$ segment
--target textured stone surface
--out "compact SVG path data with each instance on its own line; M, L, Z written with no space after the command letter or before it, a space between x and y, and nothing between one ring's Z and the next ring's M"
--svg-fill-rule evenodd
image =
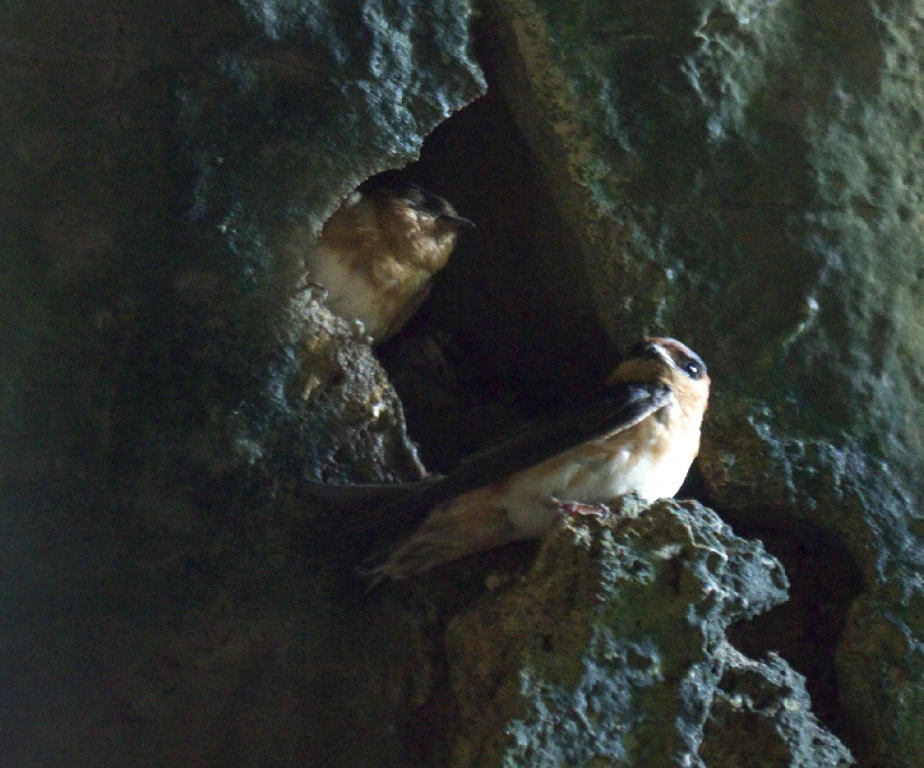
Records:
M453 766L529 765L536 766L619 765L731 765L736 763L700 759L704 725L713 735L707 749L718 758L724 751L725 729L740 711L754 715L767 731L738 746L742 765L848 765L849 753L808 713L808 698L797 675L779 658L762 665L745 659L724 641L728 624L751 617L786 599L787 580L779 563L757 543L740 539L712 512L695 503L659 502L639 516L602 525L596 520L569 520L547 542L523 583L486 598L451 622L447 642L453 687L459 699L461 726ZM781 754L791 762L764 761L764 751L777 739L787 744Z
M244 1L233 4L12 5L4 18L2 112L2 301L7 349L2 373L3 599L4 753L21 764L386 765L617 763L664 765L665 751L710 765L839 765L846 753L810 713L802 682L770 649L805 673L819 717L854 749L862 765L908 768L922 764L921 458L922 452L922 102L920 2L567 3L497 0L483 4L480 51L499 85L482 112L469 113L429 167L441 191L477 220L487 247L466 261L463 247L434 291L453 330L477 324L455 382L482 412L426 425L446 464L504 424L574 392L612 362L591 327L603 326L617 347L647 330L672 332L704 354L717 385L694 491L740 529L798 547L811 539L824 591L795 567L794 600L749 623L745 620L782 597L778 567L758 546L736 538L699 507L666 505L613 531L575 525L552 540L523 586L513 577L534 552L528 545L454 564L426 579L360 600L347 569L356 553L335 531L340 510L309 509L292 491L299 479L400 480L422 472L395 394L370 349L302 284L297 255L283 248L294 227L310 234L359 180L413 159L425 134L484 89L469 51L468 3ZM630 574L618 536L641 546L650 570ZM486 566L502 589L478 602ZM723 639L728 628L757 660L745 659ZM328 524L324 538L308 523L320 514Z
M847 766L852 764L851 756L839 741L819 725L810 712L810 703L802 678L774 653L765 661L754 661L745 658L731 649L726 649L727 665L720 680L705 728L700 755L707 766L790 766L804 768L819 766Z
M601 315L614 339L632 338L643 330L666 331L688 342L708 360L718 393L706 423L701 496L737 523L798 536L820 534L849 552L867 590L851 611L835 650L843 735L853 740L862 764L914 766L924 754L913 714L922 689L920 598L922 407L920 388L924 366L920 311L924 257L921 221L924 106L921 60L922 5L911 0L829 6L801 3L588 3L578 11L549 1L499 0L489 6L490 59L519 126L546 168L549 187L591 270L604 277L594 285Z
M11 259L3 284L14 354L4 389L11 427L31 456L15 474L40 474L49 466L128 457L191 440L191 422L207 430L197 446L177 445L178 451L226 453L197 460L248 463L272 453L272 442L291 438L301 421L312 358L341 356L333 368L364 381L345 398L334 392L331 401L350 400L384 442L405 442L393 395L369 353L357 347L320 353L334 335L350 347L352 331L332 320L303 289L299 262L276 247L294 225L314 231L350 188L377 171L413 160L427 131L483 91L483 78L467 52L469 7L453 1L424 12L405 2L386 10L373 3L323 5L294 2L244 2L227 8L139 3L117 10L89 7L79 14L50 4L6 18L6 56L12 64L5 86L7 131L14 136L4 167L10 222L3 234ZM355 469L369 478L401 475L385 467L406 445L364 454ZM145 442L136 438L140 429L176 432ZM363 453L366 443L348 434L338 442ZM318 476L317 457L308 457L303 471ZM326 434L314 408L315 434ZM68 45L61 48L59 31L66 27Z
M793 528L808 526L841 543L867 588L862 597L851 606L836 651L839 701L852 725L862 733L875 734L876 742L865 745L865 758L876 764L914 765L924 746L915 723L920 690L920 667L924 662L917 639L924 630L918 606L922 551L915 545L917 528L907 512L913 505L909 491L885 462L873 460L854 444L839 450L819 440L779 440L759 413L718 416L700 464L709 481L715 503L746 526L761 520L763 526ZM754 504L754 489L761 490L760 503Z
M139 2L118 4L46 2L5 7L0 33L2 149L3 268L0 276L4 345L0 462L3 514L0 663L4 690L0 734L4 760L15 765L405 765L392 724L420 695L429 673L414 615L360 603L340 572L336 542L313 540L301 522L313 513L286 493L302 478L388 480L419 476L423 469L406 434L401 405L367 344L305 288L296 261L276 246L293 225L313 230L356 183L381 170L411 161L431 128L484 91L480 70L469 54L469 4L265 2Z

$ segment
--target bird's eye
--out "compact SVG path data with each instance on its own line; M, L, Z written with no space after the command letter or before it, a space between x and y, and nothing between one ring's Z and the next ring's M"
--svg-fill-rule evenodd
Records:
M702 368L699 363L693 361L689 361L683 365L683 370L693 379L699 379L702 374Z

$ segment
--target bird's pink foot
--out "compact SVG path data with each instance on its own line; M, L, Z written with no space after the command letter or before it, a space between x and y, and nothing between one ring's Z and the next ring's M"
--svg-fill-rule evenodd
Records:
M553 499L553 503L563 515L574 516L597 516L603 518L609 518L611 511L607 505L601 504L590 504L572 501L562 501L557 499Z
M320 295L320 300L325 302L329 294L328 290L324 285L304 278L296 287L296 292L300 293L309 291Z

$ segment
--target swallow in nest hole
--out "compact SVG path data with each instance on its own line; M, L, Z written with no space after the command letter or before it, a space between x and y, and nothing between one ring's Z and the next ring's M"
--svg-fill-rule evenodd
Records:
M310 280L325 290L327 307L335 314L352 321L360 320L366 333L376 345L396 334L414 314L428 295L432 276L445 266L456 244L459 230L474 226L473 222L457 213L451 204L441 197L414 184L405 184L398 186L384 186L370 192L353 191L324 225L318 241L303 253ZM288 242L288 250L300 251L300 232Z

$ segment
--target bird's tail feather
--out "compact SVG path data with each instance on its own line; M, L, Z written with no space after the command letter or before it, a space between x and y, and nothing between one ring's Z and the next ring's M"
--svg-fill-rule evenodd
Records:
M452 501L435 510L423 525L388 555L380 553L366 560L358 571L359 575L367 580L371 589L386 579L401 580L430 570L436 566L465 556L497 547L519 538L503 510L493 506L478 506L478 494L468 494Z

